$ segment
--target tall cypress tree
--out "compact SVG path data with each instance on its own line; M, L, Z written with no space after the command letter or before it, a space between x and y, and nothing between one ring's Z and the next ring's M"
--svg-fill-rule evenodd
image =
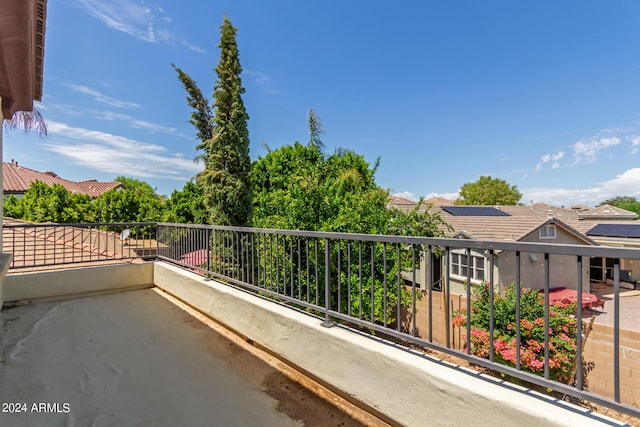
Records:
M196 148L199 150L204 149L204 145L213 135L213 127L212 118L213 114L207 98L205 97L193 78L179 67L172 63L171 65L178 74L178 78L182 83L187 93L187 102L193 109L190 122L197 130L197 136L201 142ZM197 157L206 161L208 152Z
M244 91L240 75L242 71L236 39L237 28L233 27L231 21L225 16L221 29L221 38L218 46L221 50L219 65L215 68L218 78L214 87L214 97L213 136L197 147L204 150L205 170L198 175L197 180L204 192L206 203L212 224L225 225L247 226L251 224L252 205L250 175L251 164L249 156L249 147L248 116L242 98Z

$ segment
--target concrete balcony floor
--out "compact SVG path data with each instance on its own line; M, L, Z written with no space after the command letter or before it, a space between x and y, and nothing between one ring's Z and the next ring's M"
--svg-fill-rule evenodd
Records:
M3 332L0 338L0 426L54 426L58 425L97 426L204 426L332 426L387 425L381 421L306 378L278 360L248 344L198 312L193 310L156 288L21 305L0 311Z

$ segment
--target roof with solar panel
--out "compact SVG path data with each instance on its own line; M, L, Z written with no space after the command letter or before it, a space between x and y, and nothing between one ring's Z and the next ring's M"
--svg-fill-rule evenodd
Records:
M633 212L609 205L592 208L585 206L568 208L551 206L546 204L482 206L455 205L453 200L437 199L426 199L421 206L420 211L428 210L433 213L439 213L444 220L453 227L453 231L445 230L449 237L462 236L473 239L488 240L523 241L536 236L538 229L547 224L555 224L570 234L583 241L593 244L606 239L637 239L640 245L640 221L634 221L639 216ZM403 210L410 210L417 206L416 202L398 198L390 198L388 207Z

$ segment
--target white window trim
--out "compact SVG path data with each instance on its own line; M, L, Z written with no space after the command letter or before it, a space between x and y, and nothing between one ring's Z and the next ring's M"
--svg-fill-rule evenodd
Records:
M482 252L472 251L470 253L472 266L471 268L472 272L471 277L471 283L480 283L487 278L487 258ZM469 268L466 264L467 252L464 250L453 250L450 257L449 266L450 276L459 279L466 281L468 276L454 273L454 255L458 255L465 260L464 266L462 263L458 264L461 267L465 267ZM481 259L482 264L481 268L483 276L478 278L477 272L481 269L477 265L478 259Z
M546 224L539 229L539 238L542 239L556 239L557 237L557 229L555 224Z

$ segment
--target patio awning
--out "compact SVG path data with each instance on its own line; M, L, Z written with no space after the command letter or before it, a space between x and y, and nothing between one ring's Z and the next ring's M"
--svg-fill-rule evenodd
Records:
M45 25L47 0L0 0L0 96L2 100L2 115L4 119L11 119L14 113L20 111L33 111L33 100L41 101L42 95Z

